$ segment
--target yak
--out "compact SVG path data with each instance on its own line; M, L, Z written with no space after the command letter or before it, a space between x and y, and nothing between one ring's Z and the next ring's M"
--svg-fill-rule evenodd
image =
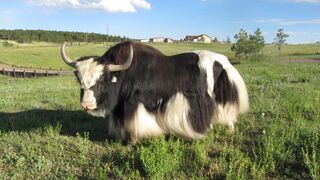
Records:
M214 124L218 123L227 124L232 132L239 115L246 112L249 108L249 103L247 89L244 81L239 73L224 55L205 50L192 51L170 56L165 55L153 47L142 43L131 41L127 41L115 45L101 56L87 56L72 60L65 53L66 41L61 47L61 55L64 62L75 69L75 74L80 85L80 105L91 115L107 118L109 135L125 138L135 145L140 139L170 134L189 139L196 139L205 137Z

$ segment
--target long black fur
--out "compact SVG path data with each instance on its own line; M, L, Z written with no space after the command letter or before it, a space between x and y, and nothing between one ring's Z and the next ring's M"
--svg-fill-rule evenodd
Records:
M227 102L230 103L239 104L239 94L237 89L235 85L229 79L227 73L220 63L219 62L215 62L213 68L214 76L214 80L215 84L214 85L214 89L215 99L217 103L225 105Z

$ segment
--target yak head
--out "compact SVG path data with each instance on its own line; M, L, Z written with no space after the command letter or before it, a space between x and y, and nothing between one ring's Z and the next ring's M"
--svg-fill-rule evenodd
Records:
M111 48L102 56L91 56L81 57L75 60L71 60L65 53L65 49L66 41L61 47L61 56L65 63L75 69L75 74L80 85L81 90L80 97L80 103L83 108L90 114L96 116L103 117L109 113L116 104L120 89L120 83L121 77L119 77L120 72L125 70L129 68L132 62L133 58L133 46L129 43L124 44L115 46Z

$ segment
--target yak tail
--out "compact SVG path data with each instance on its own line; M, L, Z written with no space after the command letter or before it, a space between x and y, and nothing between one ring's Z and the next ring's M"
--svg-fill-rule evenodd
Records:
M245 83L243 79L237 70L232 66L231 66L225 70L228 76L229 82L236 90L238 95L238 110L240 114L247 112L249 109L249 101L247 89Z
M214 74L216 75L215 80L214 91L216 103L216 108L214 117L214 122L226 124L228 125L231 131L233 131L234 127L233 125L237 120L238 115L244 113L249 110L249 102L247 89L243 79L237 70L229 63L223 62L223 67L217 60L214 64L214 72L217 72L217 68L219 72Z

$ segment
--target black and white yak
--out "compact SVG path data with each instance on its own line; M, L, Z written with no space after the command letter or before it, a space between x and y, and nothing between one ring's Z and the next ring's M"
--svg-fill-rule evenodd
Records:
M70 66L76 69L75 74L80 84L81 90L80 101L83 108L91 115L103 117L108 117L108 132L112 135L127 138L132 144L136 143L142 138L152 137L171 133L181 137L192 139L203 138L214 123L222 123L228 125L232 131L238 115L247 111L249 107L247 90L243 79L238 72L229 62L226 56L212 52L204 50L183 53L172 56L167 56L151 46L131 41L127 41L113 46L102 56L92 56L82 57L73 62L65 53L65 42L61 48L61 54L64 61Z

